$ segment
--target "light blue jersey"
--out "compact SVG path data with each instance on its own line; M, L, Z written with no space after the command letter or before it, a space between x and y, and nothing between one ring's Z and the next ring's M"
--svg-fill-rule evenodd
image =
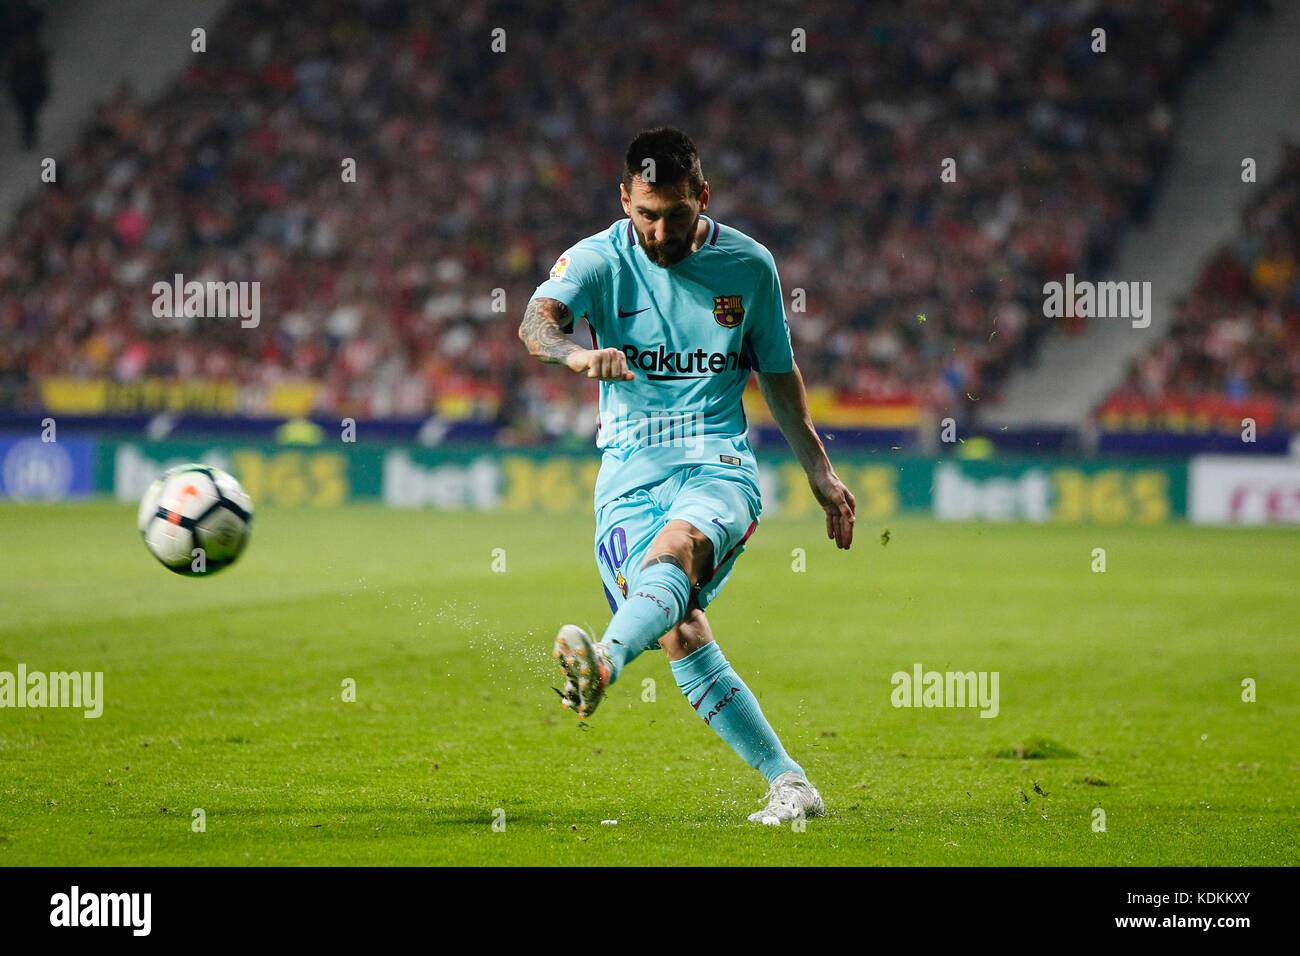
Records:
M635 379L601 382L597 443L605 452L595 491L598 527L597 555L612 606L611 582L626 597L627 580L639 566L637 553L669 519L689 520L712 538L718 566L710 593L719 589L761 512L757 472L741 398L752 371L779 373L793 370L793 356L780 283L771 252L745 234L704 217L710 229L702 246L671 267L656 266L645 254L629 218L567 249L532 297L557 299L590 325L594 347L622 349ZM626 516L645 509L644 519L632 522Z
M635 379L601 382L597 446L639 466L644 462L646 476L663 475L680 463L719 462L719 455L736 457L727 445L738 440L748 458L747 424L741 399L751 371L790 372L794 364L780 283L771 252L743 233L704 217L710 228L702 247L667 269L652 263L641 249L630 219L619 220L603 232L582 240L565 252L533 295L565 302L576 318L588 321L597 348L621 348ZM607 484L597 489L597 499L622 492L636 476L625 470L621 481L604 474Z

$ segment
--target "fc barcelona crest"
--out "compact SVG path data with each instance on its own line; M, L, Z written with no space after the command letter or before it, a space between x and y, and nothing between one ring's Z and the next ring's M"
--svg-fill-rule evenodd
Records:
M714 303L713 313L718 324L726 328L734 328L742 323L744 316L744 312L741 295L714 296Z

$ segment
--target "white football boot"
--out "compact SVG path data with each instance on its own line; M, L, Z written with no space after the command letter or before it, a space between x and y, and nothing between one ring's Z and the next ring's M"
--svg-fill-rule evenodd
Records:
M825 815L825 806L819 793L806 778L792 771L781 774L772 781L766 798L767 807L748 816L749 821L772 825L802 817L816 817Z
M592 714L602 699L609 682L611 670L606 650L596 643L589 631L574 625L564 625L557 634L552 655L559 660L567 681L563 691L559 691L563 707L575 710L581 721Z

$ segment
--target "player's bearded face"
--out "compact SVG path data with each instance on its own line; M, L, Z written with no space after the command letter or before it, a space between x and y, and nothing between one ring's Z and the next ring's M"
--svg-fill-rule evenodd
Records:
M684 183L677 187L649 188L639 178L634 180L631 193L624 192L625 204L647 257L655 264L664 267L672 266L690 254L703 207L699 198L691 194L689 187Z

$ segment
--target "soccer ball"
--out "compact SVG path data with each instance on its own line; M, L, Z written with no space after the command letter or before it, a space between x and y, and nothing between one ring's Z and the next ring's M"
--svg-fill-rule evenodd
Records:
M250 534L253 510L251 500L236 480L221 469L192 462L172 468L151 484L142 499L138 514L138 527L147 548L159 562L176 573L191 576L212 574L232 564L242 552Z

